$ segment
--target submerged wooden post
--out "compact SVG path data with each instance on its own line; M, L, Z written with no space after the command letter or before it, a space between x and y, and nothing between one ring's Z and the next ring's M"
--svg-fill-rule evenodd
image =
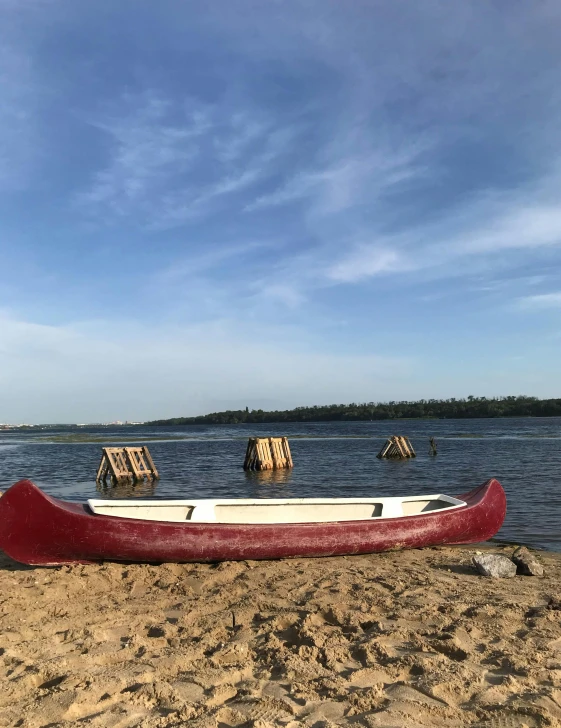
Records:
M376 457L380 459L404 459L416 457L416 454L408 438L403 436L391 436L386 442Z
M260 471L267 470L287 469L293 467L293 463L287 437L249 438L243 468L245 470L256 470Z
M117 483L142 481L146 478L150 481L160 477L147 447L142 447L102 448L102 456L96 477L96 482L105 482L108 476Z
M437 444L435 439L431 436L429 439L429 447L430 445L429 455L434 456L438 455L437 454Z

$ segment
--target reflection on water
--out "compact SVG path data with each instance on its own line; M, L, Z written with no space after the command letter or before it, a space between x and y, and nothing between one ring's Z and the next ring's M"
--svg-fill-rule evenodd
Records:
M102 498L113 499L140 498L149 498L155 496L158 480L147 480L136 483L124 482L117 482L108 479L106 483L100 482L96 482L96 489Z
M293 471L290 469L282 469L278 470L250 471L244 472L246 481L248 485L248 493L257 498L284 498L299 497L292 492Z
M247 491L248 497L263 498L284 498L299 497L291 491L292 471L284 469L282 470L254 471L244 472L247 483ZM158 480L151 481L147 480L135 483L125 482L118 482L108 477L107 482L96 482L96 489L101 497L109 499L144 498L160 497L164 498L167 496L158 494Z
M224 426L83 428L84 442L53 441L62 431L0 432L0 491L22 478L28 478L54 497L77 501L93 497L122 498L203 498L378 497L444 493L452 496L462 494L491 477L497 477L506 489L508 505L506 521L498 536L503 539L561 551L561 445L561 418L515 418L478 420L410 420L386 422L301 423ZM157 439L149 447L162 479L154 483L126 484L96 488L95 479L103 445L118 440L121 445L141 444L151 438ZM295 469L244 473L242 468L248 437L289 436ZM417 453L417 458L402 462L382 461L375 458L388 436L396 434L408 436ZM430 435L438 441L438 455L432 458L427 454Z

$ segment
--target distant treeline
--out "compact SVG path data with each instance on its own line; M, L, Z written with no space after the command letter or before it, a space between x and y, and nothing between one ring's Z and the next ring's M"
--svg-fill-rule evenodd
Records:
M299 422L388 420L411 418L473 418L561 416L561 399L551 399L541 400L535 397L515 396L492 398L470 396L465 399L402 401L392 401L384 403L343 404L303 407L281 411L246 410L227 411L192 417L180 417L146 423L153 425L224 424Z

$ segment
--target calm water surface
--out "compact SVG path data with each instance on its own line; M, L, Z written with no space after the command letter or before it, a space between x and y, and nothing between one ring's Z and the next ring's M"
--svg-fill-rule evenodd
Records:
M561 418L510 418L493 420L450 420L264 425L162 427L135 426L108 428L89 427L70 432L59 430L24 432L0 432L0 489L4 490L19 479L28 478L52 495L73 501L91 497L180 497L336 497L405 495L442 492L451 495L461 494L489 478L497 476L507 492L508 506L506 521L497 538L561 551ZM154 486L142 485L101 489L96 487L95 476L103 445L117 446L148 444L162 479ZM289 436L295 466L293 470L246 474L242 468L248 436ZM376 457L386 437L395 434L408 435L417 452L417 459L402 462L380 461ZM428 456L428 436L436 437L440 451L436 458Z

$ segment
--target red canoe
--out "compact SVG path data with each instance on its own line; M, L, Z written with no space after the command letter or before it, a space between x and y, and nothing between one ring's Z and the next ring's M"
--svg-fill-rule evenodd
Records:
M506 511L506 499L501 483L494 479L457 498L437 495L398 498L227 500L136 501L92 500L82 504L67 502L46 495L29 480L18 481L0 499L0 548L17 561L32 565L52 565L68 563L88 563L105 560L135 562L191 562L345 555L438 545L481 542L495 535L503 523Z

